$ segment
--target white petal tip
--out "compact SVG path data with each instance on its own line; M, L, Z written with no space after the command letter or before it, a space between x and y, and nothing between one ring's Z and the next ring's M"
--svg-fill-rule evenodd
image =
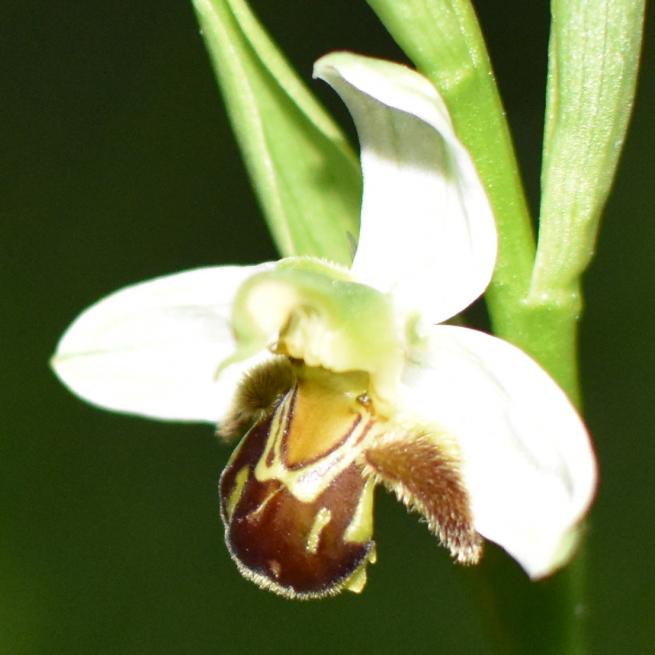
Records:
M360 238L352 269L357 279L382 291L392 293L404 309L421 309L433 324L447 319L466 307L482 293L490 281L494 269L497 245L495 220L486 193L470 156L456 134L445 104L434 85L418 72L400 64L337 51L323 57L315 63L314 75L326 81L339 93L351 112L359 134L364 185Z
M530 559L525 558L517 560L532 580L537 581L542 580L556 573L568 564L574 556L580 541L582 531L580 526L576 526L563 536L559 543L554 546L549 552L538 552L542 549L536 548L534 553Z

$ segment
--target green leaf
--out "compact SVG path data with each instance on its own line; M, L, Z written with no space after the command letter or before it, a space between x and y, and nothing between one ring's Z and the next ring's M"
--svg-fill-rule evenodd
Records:
M601 214L612 183L633 103L639 60L645 0L555 0L552 4L552 25L550 45L545 139L542 178L542 194L539 243L534 278L530 293L531 298L552 297L554 302L565 302L578 292L579 278L587 266L593 253Z
M342 264L350 265L358 232L361 191L361 177L358 161L342 133L299 79L243 0L194 0L194 4L234 130L261 206L277 247L283 256L306 255L325 257Z
M464 0L366 0L392 36L420 71L436 86L449 108L457 134L470 152L493 206L499 232L499 250L494 279L487 295L496 332L509 336L514 310L521 302L528 287L532 269L534 250L532 228L508 127L484 41L471 2Z

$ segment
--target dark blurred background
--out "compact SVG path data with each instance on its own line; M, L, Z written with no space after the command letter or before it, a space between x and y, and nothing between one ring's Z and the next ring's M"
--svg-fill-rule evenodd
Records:
M156 275L207 264L256 262L275 255L239 158L189 2L9 1L0 24L0 219L2 427L0 433L0 653L14 655L188 653L411 653L489 654L470 575L454 566L421 524L380 491L376 514L379 563L372 567L365 593L305 604L286 601L263 592L240 577L225 551L217 505L216 479L230 452L215 441L211 426L164 424L97 411L71 396L48 370L47 361L62 331L83 307L118 287ZM586 279L587 300L582 332L582 363L587 419L595 438L602 468L602 484L590 526L587 612L594 654L655 653L655 610L653 452L655 346L653 342L655 124L653 120L655 47L647 38L636 110L616 186L608 205L597 255ZM544 1L485 0L477 4L508 111L533 207L537 199L549 5ZM332 49L345 48L396 59L402 57L363 1L283 2L260 0L252 4L307 81L315 58ZM326 89L310 83L342 119L346 114Z

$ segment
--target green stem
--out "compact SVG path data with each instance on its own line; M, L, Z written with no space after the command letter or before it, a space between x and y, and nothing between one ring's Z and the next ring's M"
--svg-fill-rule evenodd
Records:
M585 608L582 602L585 589L585 560L583 552L579 552L575 560L565 569L545 580L536 583L529 580L522 571L497 548L491 546L486 554L484 561L475 571L472 585L477 593L486 623L494 639L497 652L503 655L583 655L587 653L585 623Z
M508 127L484 42L473 8L468 0L367 0L397 42L421 72L433 82L448 104L458 135L466 145L484 182L497 219L499 235L499 249L495 276L485 296L494 332L529 353L556 379L575 404L580 404L577 364L577 329L580 312L580 298L577 291L554 295L545 290L532 294L535 249L532 228ZM504 655L582 655L586 651L582 615L576 608L582 607L584 563L580 554L570 566L544 582L531 582L506 555L492 547L484 563L472 576L476 579L484 611L498 651Z
M487 296L487 302L495 334L516 344L531 355L557 382L576 406L580 409L580 393L577 351L578 328L581 311L581 294L575 290L564 294L545 293L538 295L530 294L509 306L503 306L501 311L497 311L496 298Z
M645 4L643 0L553 0L542 182L539 243L528 293L519 304L492 293L487 297L496 333L518 343L549 371L575 403L580 406L576 344L581 305L580 279L593 254L601 214L612 182L627 127L635 91ZM575 561L552 579L533 585L508 573L506 562L496 557L483 567L483 597L494 596L488 615L500 636L501 652L518 655L529 652L535 655L567 654L582 655L587 652L583 605L585 560L583 551L578 553Z

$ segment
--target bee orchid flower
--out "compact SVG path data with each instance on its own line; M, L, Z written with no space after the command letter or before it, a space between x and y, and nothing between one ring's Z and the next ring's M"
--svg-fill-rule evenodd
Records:
M376 558L372 537L374 488L382 484L421 517L458 563L477 563L486 538L502 546L534 579L548 575L567 560L575 544L578 525L592 500L596 478L595 460L585 427L564 393L538 364L511 344L473 329L442 324L478 299L488 285L495 265L497 238L494 217L470 156L457 138L443 101L426 78L403 66L346 53L333 53L317 61L315 72L338 92L353 115L360 141L364 188L359 241L350 269L316 258L293 257L253 266L220 266L187 271L127 287L99 301L80 315L62 337L53 360L54 371L75 394L100 407L161 419L211 422L224 440L241 438L220 479L221 511L229 552L242 573L265 588L289 597L310 598L364 588L367 564Z

